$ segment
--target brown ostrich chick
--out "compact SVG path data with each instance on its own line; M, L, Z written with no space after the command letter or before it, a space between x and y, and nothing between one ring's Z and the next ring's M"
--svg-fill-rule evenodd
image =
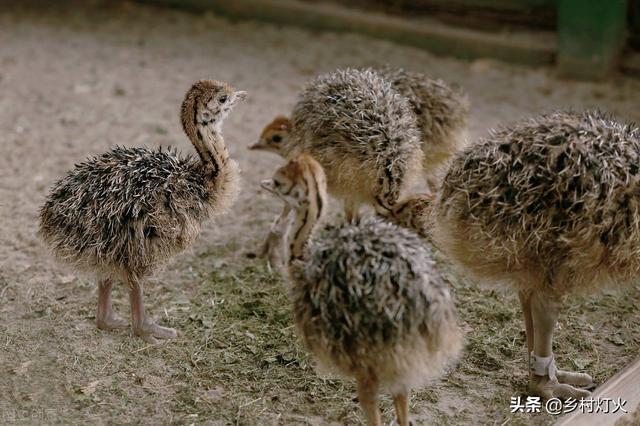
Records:
M429 78L421 73L386 67L376 71L401 95L406 98L416 119L422 145L423 159L423 168L430 191L435 194L440 167L456 152L466 145L466 129L469 104L467 96L459 90L454 89L441 80ZM295 139L291 140L289 136L293 133L293 120L281 114L264 128L257 143L250 148L267 151L288 158L301 141Z
M588 374L563 371L556 368L552 347L553 331L559 316L563 299L576 293L593 291L610 284L623 284L637 278L640 265L640 131L637 127L619 123L599 113L558 112L537 117L493 133L486 139L457 154L450 164L433 206L433 237L442 250L478 278L508 284L518 291L524 315L530 366L529 392L545 397L585 397L593 381Z
M321 164L326 173L329 193L344 202L347 220L356 219L360 205L371 205L379 214L390 215L402 191L409 186L418 175L422 165L422 155L416 118L407 99L401 95L375 70L344 69L322 75L311 81L299 96L290 120L284 117L278 117L264 130L261 141L251 149L263 149L275 152L287 158L293 158L301 153L309 153ZM281 241L288 211L287 206L268 235L262 254L269 254L273 260Z
M115 315L112 309L111 292L115 280L124 280L129 290L133 334L150 343L177 337L176 330L157 325L146 315L143 300L143 284L148 276L175 254L190 246L199 233L203 222L215 215L224 212L235 200L238 184L238 165L230 159L221 132L221 125L233 106L245 97L245 92L235 90L225 83L209 80L202 80L195 83L186 94L179 114L183 128L200 158L182 157L172 150L120 147L82 162L54 185L40 213L40 234L58 258L78 269L96 274L98 279L98 305L96 317L98 328L105 330L128 327L128 323Z
M295 321L300 337L323 367L334 370L357 381L359 401L369 425L381 425L377 400L379 388L387 389L393 396L399 426L409 426L409 396L411 389L424 384L441 373L444 365L456 358L463 338L457 324L454 303L445 281L436 268L431 249L414 233L377 218L370 217L327 227L314 237L314 230L326 207L326 180L322 167L310 156L303 154L279 169L271 180L263 181L262 186L282 199L292 211L291 228L288 233L289 253L287 261Z

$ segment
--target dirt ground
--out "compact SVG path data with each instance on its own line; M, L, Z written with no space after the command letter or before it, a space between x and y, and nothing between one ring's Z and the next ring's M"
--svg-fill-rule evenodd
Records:
M470 133L473 140L499 124L556 108L600 108L624 120L640 121L640 81L618 76L603 84L558 80L553 69L534 69L481 60L471 62L433 56L427 52L354 35L313 32L250 22L230 22L224 19L124 3L77 2L46 9L0 7L0 423L41 424L362 424L352 383L315 375L310 358L294 337L284 281L262 261L245 255L257 246L281 205L258 188L259 179L268 178L278 163L277 157L246 150L275 113L288 113L302 84L313 75L340 67L390 64L427 73L463 87L472 99ZM192 150L178 123L177 111L185 90L198 78L222 79L251 94L247 103L237 107L223 127L228 147L243 169L243 190L232 214L208 224L193 249L176 257L147 287L147 307L161 322L182 330L179 340L152 347L124 332L105 333L95 329L96 286L90 277L80 276L54 261L37 237L37 212L50 185L78 161L117 145L173 145L184 151ZM457 368L429 388L416 393L410 407L417 424L465 425L550 424L555 418L545 414L510 414L509 399L526 393L524 336L515 295L464 281L450 275L467 335L466 353ZM562 367L591 372L600 384L640 354L640 286L635 284L619 295L607 293L569 301L560 321L555 351ZM116 309L128 316L125 289L115 288ZM383 397L385 423L392 420L390 399Z

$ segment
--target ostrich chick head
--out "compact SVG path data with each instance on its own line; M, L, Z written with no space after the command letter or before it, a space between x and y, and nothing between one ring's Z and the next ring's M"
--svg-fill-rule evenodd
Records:
M275 173L272 179L264 180L261 183L261 187L277 196L293 208L297 209L303 206L307 206L311 203L317 203L320 210L322 207L322 200L326 194L326 180L324 172L318 162L308 155L302 154L278 169Z
M431 228L430 213L434 199L434 196L430 194L417 194L400 201L395 205L388 218L399 226L413 230L422 237L429 237Z
M250 149L255 150L264 150L269 151L284 157L285 156L284 147L289 136L291 128L291 122L289 118L282 116L278 116L264 128L257 143L251 146Z
M236 90L226 83L213 80L200 80L192 85L186 94L181 107L181 120L185 131L197 129L197 125L206 126L212 126L215 130L219 131L224 120L235 104L246 98L246 92Z

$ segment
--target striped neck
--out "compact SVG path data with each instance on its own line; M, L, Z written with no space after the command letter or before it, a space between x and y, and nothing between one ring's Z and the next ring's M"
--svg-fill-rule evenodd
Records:
M308 198L294 209L295 215L291 228L288 234L289 244L289 264L294 261L303 259L305 246L324 211L326 204L326 195L316 186L309 188Z
M214 177L218 174L221 167L224 167L229 157L220 128L212 123L202 124L198 123L195 127L195 131L189 137L200 158L203 165Z

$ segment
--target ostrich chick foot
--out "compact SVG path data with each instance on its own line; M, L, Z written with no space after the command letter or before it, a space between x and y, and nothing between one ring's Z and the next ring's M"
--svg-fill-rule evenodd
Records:
M129 323L111 312L111 313L103 317L97 317L97 328L106 331L110 331L120 329L124 329L129 327Z
M593 383L592 377L587 374L570 372L556 369L555 362L552 354L550 357L537 357L532 353L531 359L529 391L546 399L553 398L571 398L578 399L587 397L591 394L590 390L578 388L580 387L591 386Z
M561 383L556 376L554 379L547 376L542 376L532 375L529 384L529 391L533 394L543 397L544 399L557 398L567 399L568 398L579 399L587 397L592 393L588 390L575 387L567 383Z
M146 342L152 344L156 344L160 342L156 339L172 339L177 338L178 334L177 330L172 328L164 327L158 325L147 319L145 319L143 323L138 327L134 327L133 331L134 335L140 337Z

